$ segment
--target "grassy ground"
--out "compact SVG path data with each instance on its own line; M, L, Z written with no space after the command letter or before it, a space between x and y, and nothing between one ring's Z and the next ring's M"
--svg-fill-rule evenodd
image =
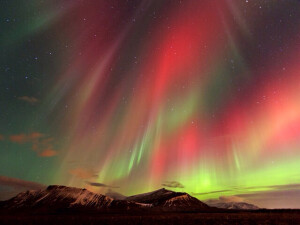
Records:
M195 224L205 224L209 225L214 224L222 225L229 224L247 224L251 225L262 224L260 225L269 224L278 224L282 225L287 224L300 224L300 212L241 212L237 213L181 213L177 214L173 213L167 213L147 215L118 215L114 214L108 215L83 215L85 214L74 215L0 215L0 225L17 225L21 224L40 225L54 224L59 225L61 224L66 225L86 224L93 225L99 224L104 225L121 225L132 224L136 225L143 224L147 225L150 224L162 224L166 225L171 224L182 224L186 225Z

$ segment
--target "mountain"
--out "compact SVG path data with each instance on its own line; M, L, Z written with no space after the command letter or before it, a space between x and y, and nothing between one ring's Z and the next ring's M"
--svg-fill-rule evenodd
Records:
M0 202L0 209L4 210L37 213L75 212L90 212L94 211L99 212L138 212L142 211L146 212L155 211L164 211L168 212L173 211L179 212L200 211L209 211L212 209L202 202L186 193L167 190L163 188L153 192L127 197L119 194L119 196L125 200L119 200L99 194L91 192L85 189L64 186L52 185L43 190L35 190L23 192L12 198L6 201Z
M52 185L47 187L47 189L35 191L29 191L23 192L11 199L1 203L3 209L12 210L32 210L40 212L47 211L55 211L86 210L104 211L121 210L140 209L144 207L144 205L138 203L126 201L116 200L101 194L96 194L85 189L71 187Z
M244 202L216 202L214 203L206 202L209 206L218 208L227 209L244 210L257 210L260 208L256 206L255 205Z
M126 198L125 200L145 204L151 204L154 208L165 211L191 211L208 210L210 207L196 198L193 197L186 193L182 192L176 192L168 190L164 188L151 192L132 196Z

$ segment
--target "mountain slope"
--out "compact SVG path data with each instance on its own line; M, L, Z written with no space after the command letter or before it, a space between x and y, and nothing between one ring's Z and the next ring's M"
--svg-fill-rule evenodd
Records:
M255 205L244 202L225 202L209 203L207 202L208 205L212 207L215 207L224 209L228 209L243 210L257 210L260 208L256 206Z
M98 194L93 193L85 189L75 188L71 187L61 186L51 185L53 186L48 186L48 188L44 190L34 191L29 191L23 192L19 194L15 197L2 203L2 207L6 209L14 210L35 209L40 211L49 210L55 211L64 210L74 209L103 210L125 210L142 208L143 205L132 202L125 201L115 200L104 195Z
M201 211L210 211L212 208L195 198L183 192L175 192L164 189L160 189L156 191L138 195L128 197L122 196L123 200L117 200L100 194L96 194L85 189L70 187L53 185L43 190L26 191L21 193L9 200L0 203L0 209L7 210L36 213L69 212L90 212L94 211L99 212L125 212L129 211L134 212L142 211L146 212L157 211L174 211L178 212Z
M183 192L174 192L163 188L156 191L132 196L126 198L127 201L133 201L139 203L147 204L151 204L153 208L154 207L164 211L192 211L205 210L209 209L209 206L195 198Z

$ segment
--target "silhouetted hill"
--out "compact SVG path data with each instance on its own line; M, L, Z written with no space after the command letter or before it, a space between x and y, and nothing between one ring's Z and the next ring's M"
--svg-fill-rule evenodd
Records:
M104 195L96 194L85 189L71 187L52 185L47 188L48 189L33 191L29 191L23 192L11 199L1 203L2 209L11 210L19 210L17 211L26 210L30 210L36 212L45 212L49 211L53 212L64 211L70 211L74 210L78 211L82 210L103 211L125 210L140 209L144 207L148 207L147 205L133 202L119 200L115 200Z
M214 207L225 209L242 210L257 210L260 208L252 204L244 202L217 202L213 203L207 202L205 203L209 205L209 206Z
M208 210L210 207L196 198L193 197L186 193L182 192L177 192L171 191L163 188L152 192L131 196L126 198L127 201L133 201L139 203L147 204L151 204L152 206L164 211L199 211Z

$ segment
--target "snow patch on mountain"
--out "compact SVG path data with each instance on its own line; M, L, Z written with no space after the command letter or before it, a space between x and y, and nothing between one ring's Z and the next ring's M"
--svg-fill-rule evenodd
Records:
M243 210L257 210L260 208L252 204L244 202L217 202L213 203L207 202L208 205L212 207L214 207L226 209Z

